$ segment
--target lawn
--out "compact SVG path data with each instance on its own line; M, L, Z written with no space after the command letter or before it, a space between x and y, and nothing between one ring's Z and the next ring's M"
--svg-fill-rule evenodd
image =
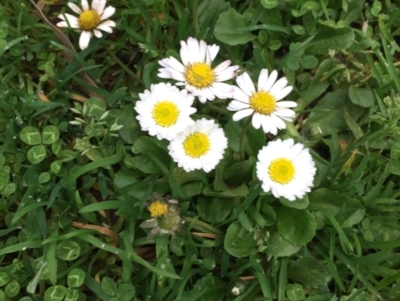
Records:
M395 0L106 0L0 0L0 301L234 301L400 301L400 139L400 2Z

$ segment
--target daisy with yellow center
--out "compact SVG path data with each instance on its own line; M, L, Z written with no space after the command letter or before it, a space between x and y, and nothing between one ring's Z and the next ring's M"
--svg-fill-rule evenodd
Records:
M56 24L60 27L70 27L75 29L79 29L82 31L79 42L80 49L85 50L88 46L93 33L98 38L102 38L102 34L100 30L110 33L112 33L112 27L116 26L115 22L107 19L115 13L115 8L111 6L105 8L106 0L93 0L90 8L87 0L81 0L81 5L82 9L70 1L68 5L75 13L79 15L78 17L65 13L58 16L62 21Z
M170 140L187 127L195 123L191 118L190 115L196 112L195 108L191 107L195 98L187 93L187 91L183 90L181 91L176 87L168 83L161 83L159 84L151 85L150 90L145 90L143 94L138 94L141 100L136 102L135 109L138 114L136 117L138 119L143 131L148 131L150 136L156 136L159 140L164 139Z
M285 129L286 127L284 120L291 122L295 115L294 111L290 109L298 105L292 101L281 101L294 89L290 86L287 86L287 81L285 77L277 80L278 73L274 69L269 76L267 69L263 69L260 74L258 80L258 91L256 91L253 82L248 74L244 73L236 79L237 83L239 87L235 87L233 95L233 100L228 106L228 110L237 111L233 116L233 120L237 121L248 116L252 115L252 124L254 128L258 129L262 126L264 132L276 135L279 129Z
M231 62L230 60L225 61L214 68L210 66L217 55L220 47L216 45L207 45L204 41L189 37L187 42L181 40L181 45L180 54L182 63L173 57L166 58L158 62L163 68L159 69L158 76L162 78L170 78L178 81L177 85L185 85L185 89L193 95L198 97L203 104L208 100L212 101L216 97L222 99L231 98L234 87L223 82L235 77L235 73L239 66L230 66Z
M316 170L314 162L308 150L300 143L295 144L293 139L283 140L279 139L269 143L260 150L258 154L258 161L256 165L257 176L262 183L262 187L265 192L271 191L276 198L283 197L293 202L297 198L302 198L306 193L311 191Z
M150 213L151 217L157 217L164 216L168 214L168 205L158 200L151 203L148 209Z
M169 149L169 153L173 160L178 163L178 166L181 167L188 172L198 169L202 169L206 172L212 171L222 158L228 143L223 130L212 120L208 120L204 118L196 121L194 125L188 127L182 132L177 135L171 142L168 148Z

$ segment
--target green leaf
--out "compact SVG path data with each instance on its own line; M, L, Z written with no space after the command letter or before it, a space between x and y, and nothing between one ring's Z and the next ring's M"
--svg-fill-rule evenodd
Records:
M42 184L45 183L47 183L50 179L51 177L49 173L47 172L42 172L39 176L38 178L38 182Z
M352 85L349 88L349 97L352 102L353 103L360 106L365 107L369 107L373 105L374 103L374 98L375 100L373 93L370 89L364 88L359 88Z
M310 55L306 55L300 59L300 62L303 68L307 69L311 69L317 66L318 62L318 59L314 56Z
M234 198L237 197L244 197L248 195L248 189L247 185L243 183L242 185L237 187L233 189L228 189L224 191L220 192L213 189L213 185L211 184L207 186L203 189L203 193L205 196L216 197Z
M58 174L60 171L62 166L62 162L61 160L57 160L55 161L50 164L50 168L53 173Z
M301 199L297 199L294 201L290 201L282 197L279 199L280 201L284 206L299 209L305 209L307 208L309 204L308 196L307 194Z
M123 301L127 301L132 300L133 297L135 297L136 293L135 287L131 284L123 284L125 283L118 285L117 296L118 300Z
M233 222L228 228L224 241L224 247L227 252L231 255L240 258L246 256L255 251L255 242L251 233L246 230L242 226L239 222Z
M98 98L91 98L87 100L86 100L84 104L83 111L85 116L92 117L100 118L105 112L106 110L106 102Z
M0 289L0 301L6 301L6 297L4 292L2 292L4 291ZM1 39L0 41L1 43Z
M42 141L42 139L39 131L36 127L30 126L26 126L28 127L23 128L20 133L19 135L21 140L25 143L29 145L37 145L41 143Z
M266 249L266 253L278 257L283 257L290 256L298 252L301 248L301 246L294 245L282 237L276 229L269 230L268 248Z
M158 145L156 143L154 139L146 136L142 136L137 139L134 143L132 147L132 152L135 154L143 154L145 155L150 154L157 158L159 160L166 166L169 167L170 165L171 160L169 155L166 150L165 150Z
M220 222L226 219L230 213L235 204L233 199L221 198L216 198L200 197L198 201L197 208L199 214L202 219L213 224Z
M66 261L70 261L74 260L78 258L80 254L80 248L79 244L73 241L69 240L64 240L66 241L63 241L58 244L56 253L57 257L61 259Z
M306 257L297 259L289 268L288 271L288 278L293 281L301 284L306 287L319 288L325 288L327 284L332 278L332 274L328 266L321 264L319 261L312 257Z
M325 27L325 29L321 30L307 46L305 51L309 54L318 55L327 55L330 49L339 49L344 50L351 46L355 37L354 33L352 28L348 27L337 28Z
M68 289L64 299L63 301L77 301L79 297L79 293L78 290L74 289Z
M149 155L143 154L144 155L135 156L132 160L133 163L136 168L141 171L148 174L158 174L162 172L161 168L159 167Z
M101 285L102 288L105 293L110 296L116 296L117 294L117 286L115 282L109 277L106 276L102 278Z
M11 280L6 286L4 290L6 296L10 297L11 298L17 296L20 291L20 284L15 280Z
M0 169L0 191L4 189L5 185L9 182L10 178L10 172L11 170L9 166L5 166L1 168Z
M305 299L306 298L305 293L303 287L299 284L287 284L286 289L286 294L290 301L300 301Z
M9 196L15 192L17 187L16 183L7 183L2 192L3 195L5 196Z
M103 135L105 130L103 125L101 124L96 123L94 124L90 124L85 127L85 134L89 137L98 137Z
M46 155L46 150L44 146L40 145L36 146L31 147L27 153L27 159L33 164L37 164L41 162L45 159Z
M244 182L245 183L249 183L252 179L252 173L257 160L256 159L256 158L252 156L247 159L247 160L236 163L235 163L225 170L224 177L225 181L231 185L239 185Z
M224 295L227 289L227 283L221 280L220 278L213 276L209 274L205 277L204 277L198 281L195 285L195 289L201 290L203 293L200 298L196 298L196 300L203 301L220 301L222 296Z
M67 278L67 283L69 288L72 288L79 287L82 285L83 285L85 278L85 273L82 269L76 268L70 271Z
M45 144L52 144L58 141L60 136L60 134L59 130L56 126L50 125L44 128L42 132L42 142Z
M237 12L234 8L230 8L228 11L221 14L220 15L215 25L214 30L214 34L217 39L222 42L232 46L244 44L256 38L256 36L246 31L239 30L240 27L245 27L249 25L245 17Z
M279 207L275 209L277 216L277 228L280 234L287 240L292 244L301 246L305 245L312 240L316 233L316 225L315 218L306 210L300 210L292 208L286 207Z
M0 287L2 287L6 285L11 279L8 273L6 272L0 272Z
M278 5L279 1L280 0L261 0L261 3L264 8L269 9L275 8Z
M346 101L346 93L342 90L336 90L325 95L318 103L314 108L315 111L312 111L306 123L315 122L319 128L321 135L326 135L343 130L348 129L348 126L344 118L343 118L345 110L349 113L353 120L357 121L364 112L364 110L358 106Z
M318 211L326 211L332 214L337 220L341 227L350 227L361 222L365 215L365 209L361 203L357 200L343 195L335 191L330 190L322 188L312 192L309 196L310 204L308 208L309 210Z
M56 286L52 286L47 289L44 295L44 301L62 301L65 296L67 292L67 288L63 286L59 285L54 285Z

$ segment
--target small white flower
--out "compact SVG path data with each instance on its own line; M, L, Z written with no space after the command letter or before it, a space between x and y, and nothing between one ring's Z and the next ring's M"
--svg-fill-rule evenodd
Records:
M205 41L189 37L187 42L181 40L181 45L180 54L182 63L173 57L166 58L158 62L163 68L159 69L158 76L162 78L170 78L178 81L177 85L185 85L186 90L198 98L203 104L208 100L212 101L217 97L221 99L231 98L234 86L221 82L234 78L237 70L240 66L230 66L231 60L224 61L213 69L211 65L219 50L219 46L215 45L207 45Z
M190 115L196 112L195 108L191 107L195 98L187 93L187 91L183 90L181 91L176 87L168 83L158 83L160 84L151 85L150 90L145 90L143 94L138 94L141 100L136 102L135 109L138 114L137 118L139 121L143 131L148 131L150 136L156 136L159 140L164 139L170 140L175 137L178 133L183 131L187 127L194 124L194 122L191 118Z
M106 0L93 0L90 8L87 0L81 0L81 5L82 9L70 1L67 5L80 17L76 17L70 14L60 14L58 17L63 20L56 25L60 27L69 27L82 30L79 42L80 49L85 50L88 46L93 33L98 38L102 38L102 34L100 30L110 33L112 33L112 27L116 26L116 22L107 19L113 15L116 9L110 5L105 9Z
M269 143L260 150L258 154L258 161L256 165L257 176L262 183L262 187L265 192L271 191L276 198L283 197L293 202L297 198L302 198L306 193L311 191L316 170L314 162L308 150L300 143L295 144L293 139L283 140L279 139Z
M239 296L240 295L240 291L238 287L236 287L236 286L232 288L231 293L236 296Z
M252 124L254 128L258 129L262 126L264 132L267 133L277 134L278 129L285 129L286 126L283 120L292 121L295 115L294 110L288 109L298 105L292 101L280 101L291 92L293 88L287 85L287 81L285 77L277 80L278 73L274 69L268 77L268 69L262 69L258 79L258 91L256 92L254 85L248 74L244 73L236 79L237 83L240 88L236 87L233 96L234 100L228 105L228 110L237 111L233 116L233 120L237 121L253 114L252 119Z
M202 169L207 172L212 171L222 158L228 143L223 130L212 120L208 120L203 118L196 121L195 124L187 128L173 139L168 147L170 155L175 162L177 162L179 167L181 167L188 172L198 169Z

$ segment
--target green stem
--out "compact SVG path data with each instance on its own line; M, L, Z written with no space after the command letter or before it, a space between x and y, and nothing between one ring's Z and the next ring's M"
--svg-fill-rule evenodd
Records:
M240 137L240 156L243 161L245 159L244 142L245 136L247 129L251 123L252 117L251 115L246 122L242 130Z
M209 109L213 111L224 115L228 115L229 113L229 111L225 109L219 107L215 105L210 103L209 101L208 104Z
M195 33L196 37L197 37L200 31L199 28L198 10L198 0L193 0L193 7L192 5L193 11L193 20Z
M296 128L293 123L287 122L286 125L286 131L289 135L289 136L293 138L298 137L300 137L300 135L297 129Z
M202 221L198 220L195 218L187 217L183 217L183 220L188 223L192 223L193 222L198 226L205 228L209 230L213 233L218 234L224 234L221 231Z

